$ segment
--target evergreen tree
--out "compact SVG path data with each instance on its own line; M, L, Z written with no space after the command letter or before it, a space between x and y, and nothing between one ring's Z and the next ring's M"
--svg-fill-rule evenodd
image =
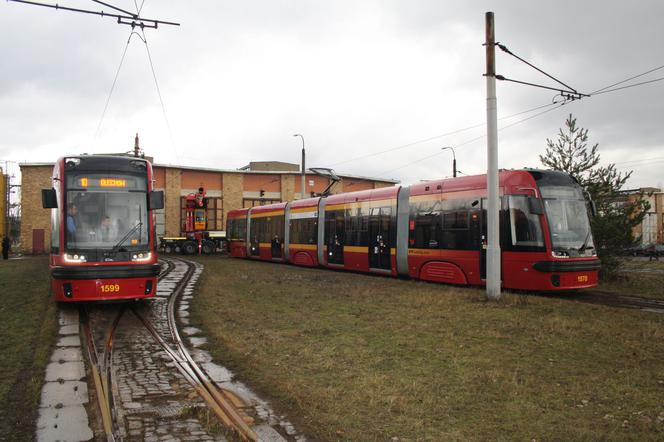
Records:
M598 150L599 144L588 147L588 130L578 127L571 113L565 121L565 129L560 128L556 142L547 138L547 147L544 155L539 156L541 163L551 169L563 171L573 176L590 195L597 208L597 213L591 220L595 245L602 262L602 277L614 275L620 264L619 255L623 250L636 244L640 238L633 237L633 228L641 224L650 205L640 194L628 199L621 191L633 171L625 173L618 171L614 164L599 167L600 157Z

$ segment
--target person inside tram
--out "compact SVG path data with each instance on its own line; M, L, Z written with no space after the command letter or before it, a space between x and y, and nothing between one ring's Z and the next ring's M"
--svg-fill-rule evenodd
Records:
M271 252L273 257L276 257L281 256L281 243L279 237L275 234L271 242Z
M76 234L77 230L77 220L78 210L75 204L71 203L68 206L66 226L67 232L67 236L71 239L75 239Z
M100 226L101 240L105 242L109 242L111 235L111 220L109 216L104 216L100 222Z

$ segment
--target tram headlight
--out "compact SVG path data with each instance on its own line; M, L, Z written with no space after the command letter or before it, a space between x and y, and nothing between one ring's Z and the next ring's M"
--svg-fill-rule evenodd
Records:
M65 254L64 257L65 262L78 263L82 262L86 262L86 257L83 255L73 254Z
M147 261L151 259L151 252L136 252L132 254L132 261L138 262Z
M552 256L556 258L570 258L570 256L568 252L566 251L553 250L552 252Z

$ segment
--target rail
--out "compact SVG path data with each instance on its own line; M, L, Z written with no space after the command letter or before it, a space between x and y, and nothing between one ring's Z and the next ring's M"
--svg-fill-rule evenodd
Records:
M200 368L190 355L178 333L175 321L175 305L177 300L189 283L195 271L193 263L182 260L187 266L187 270L171 294L168 303L168 321L170 332L175 348L171 347L164 339L157 330L135 306L131 307L132 312L143 324L159 345L170 358L178 369L224 425L244 440L254 441L258 440L258 436L247 423L243 414L237 409L232 400L227 398Z

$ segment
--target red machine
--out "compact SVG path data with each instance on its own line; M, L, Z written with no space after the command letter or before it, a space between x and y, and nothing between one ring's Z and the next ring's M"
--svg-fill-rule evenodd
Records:
M228 213L228 230L237 233L230 237L230 255L272 261L283 261L306 266L318 266L464 285L484 285L486 276L487 217L486 212L486 175L480 175L427 182L411 186L393 187L341 194L232 211ZM566 174L560 172L533 170L516 170L500 172L500 239L502 255L502 285L506 288L540 291L550 291L596 287L600 265L593 242L584 194L579 184Z
M174 251L190 255L197 254L211 254L217 249L222 249L225 238L223 234L216 234L212 233L207 230L207 207L208 201L204 188L200 187L197 193L191 193L185 197L184 218L184 222L182 226L182 237L165 237L161 238L160 247L167 253Z
M203 187L200 187L197 193L191 193L185 197L185 221L182 229L185 235L189 239L183 245L183 250L188 254L193 254L191 251L192 241L200 255L201 253L204 241L208 241L204 238L204 233L207 229L206 213L207 203L206 193Z
M42 191L43 207L51 210L51 291L58 302L151 298L155 296L160 267L157 263L155 229L153 210L163 208L163 192L153 191L153 177L151 164L143 158L131 157L85 155L61 158L57 161L53 170L53 187Z

